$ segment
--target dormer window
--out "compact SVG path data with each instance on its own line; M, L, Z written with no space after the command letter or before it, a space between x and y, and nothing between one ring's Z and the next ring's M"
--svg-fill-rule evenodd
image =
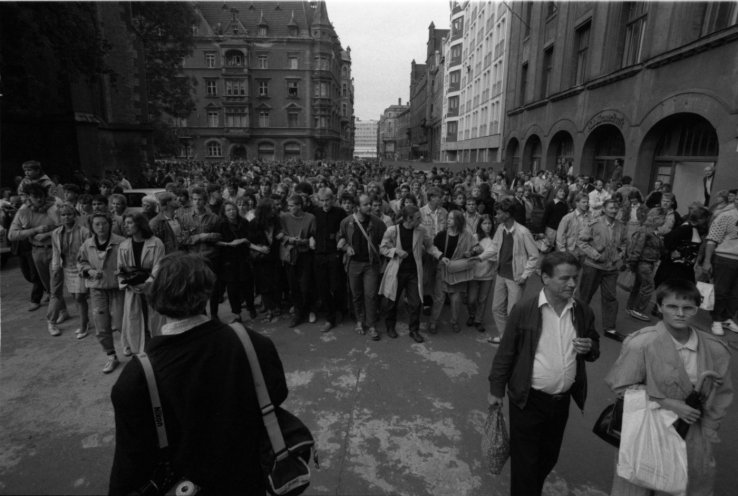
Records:
M226 53L226 65L229 67L244 67L244 57L242 53L238 51L230 51Z
M258 27L258 35L263 37L267 36L268 32L268 27L263 25Z
M297 26L290 26L289 29L289 35L293 37L294 37L298 36L299 32L299 30Z

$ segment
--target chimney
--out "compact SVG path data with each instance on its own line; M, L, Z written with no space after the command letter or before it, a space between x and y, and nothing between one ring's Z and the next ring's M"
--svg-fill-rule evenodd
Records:
M398 106L401 106L402 105L401 100L401 98L398 98Z

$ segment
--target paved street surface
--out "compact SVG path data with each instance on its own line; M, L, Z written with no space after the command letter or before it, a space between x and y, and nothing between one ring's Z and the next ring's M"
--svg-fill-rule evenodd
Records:
M316 435L322 468L315 475L308 494L357 495L509 495L509 462L500 476L488 476L481 456L480 439L486 414L487 376L495 348L485 342L486 336L466 328L457 336L440 325L440 333L417 345L407 336L407 325L399 326L400 337L373 342L354 333L347 322L327 334L320 334L321 321L290 330L285 319L273 324L254 326L274 340L284 363L290 394L284 406L301 417ZM73 333L79 322L77 316L63 325L62 337L51 337L46 330L43 310L27 312L29 289L14 260L1 272L2 326L0 385L0 494L105 494L114 445L114 424L109 392L121 369L107 376L101 373L105 358L93 334L78 342ZM607 495L614 467L615 450L590 433L598 413L613 399L602 379L617 356L620 344L603 338L601 359L588 367L590 397L583 415L573 403L561 457L545 488L545 495ZM720 431L724 442L717 448L718 478L715 495L734 495L738 482L735 460L738 453L738 409L734 403ZM628 317L620 316L621 329L629 332L643 326ZM738 345L738 334L725 336L734 350ZM738 362L733 365L733 381L738 384ZM541 285L530 284L526 294L533 294ZM221 316L227 315L226 305L221 306Z

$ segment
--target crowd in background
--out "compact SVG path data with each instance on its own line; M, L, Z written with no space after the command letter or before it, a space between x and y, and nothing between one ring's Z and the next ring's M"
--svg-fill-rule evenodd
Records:
M719 336L727 329L738 332L734 318L738 305L738 215L735 190L706 193L705 202L679 206L668 185L657 180L650 191L640 191L618 165L610 178L596 178L557 171L520 172L514 175L484 167L456 171L434 168L424 171L366 161L328 162L233 162L157 161L132 182L120 171L107 171L105 179L93 181L77 170L69 182L61 183L44 174L40 162L28 161L13 188L2 188L2 223L26 279L31 283L31 311L48 299L48 331L56 337L68 315L64 299L65 287L83 314L77 338L87 337L89 299L96 333L109 359L104 371L109 372L118 364L112 332L121 330L123 353L129 355L143 349L147 337L159 329L162 320L145 302L161 256L179 250L200 254L218 277L209 307L211 318L218 319L218 306L227 298L231 314L222 318L241 320L243 306L253 321L272 322L284 315L291 327L323 318L322 331L327 332L344 319L353 318L356 332L372 339L396 338L397 304L405 302L411 339L422 343L420 314L428 315L426 333L436 334L444 307L449 305L449 330L460 333L465 307L466 325L486 333L486 312L490 311L495 328L488 341L498 345L511 309L520 299L528 279L537 273L541 253L557 250L573 253L584 265L578 295L587 304L599 288L602 300L602 327L608 337L623 339L616 327L618 281L631 277L626 312L635 319L648 321L655 287L668 276L714 280L716 296L712 332ZM124 192L134 187L161 190L144 198L140 211L129 209Z

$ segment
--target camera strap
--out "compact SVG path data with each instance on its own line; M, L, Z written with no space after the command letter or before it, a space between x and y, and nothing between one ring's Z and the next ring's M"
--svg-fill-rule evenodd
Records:
M166 432L164 417L158 389L152 365L146 353L142 352L137 355L145 374L152 408L152 413L157 432L159 449L164 449L168 447L168 440Z

